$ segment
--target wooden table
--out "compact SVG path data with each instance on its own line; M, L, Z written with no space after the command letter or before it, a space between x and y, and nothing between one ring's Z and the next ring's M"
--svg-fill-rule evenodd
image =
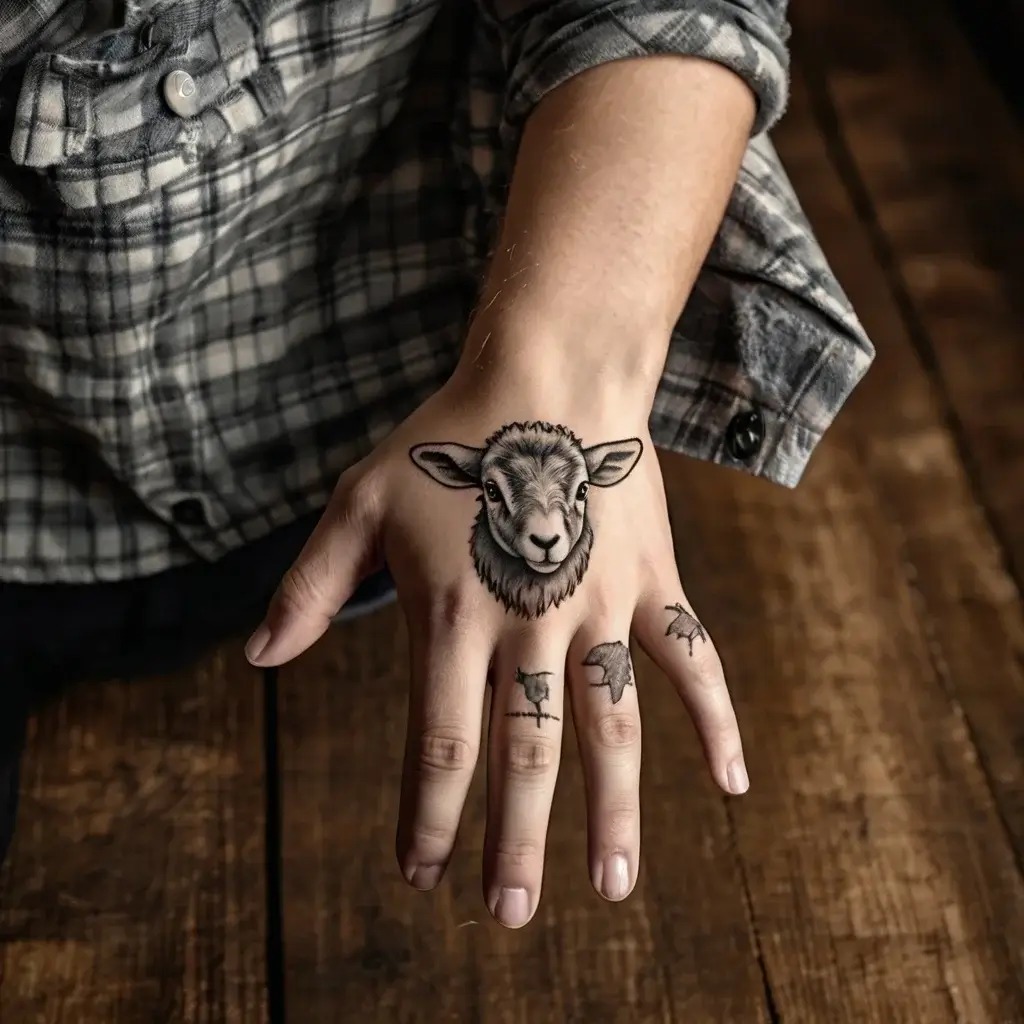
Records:
M771 1022L818 1024L1019 1024L1024 1008L1024 137L938 0L793 0L796 67L791 107L776 140L816 230L880 351L876 366L830 432L796 493L673 456L664 459L684 581L722 649L744 730L753 789L742 800L723 797L709 783L689 724L666 683L642 657L636 666L645 722L644 867L636 892L624 906L604 905L586 880L581 779L574 751L564 761L553 817L544 902L532 926L512 934L489 922L478 883L484 793L475 785L456 860L437 894L414 893L399 877L392 851L405 716L406 639L394 609L336 632L280 675L250 670L233 644L181 676L75 689L34 723L25 768L22 824L0 884L0 1020L5 1024L315 1024L353 1021L564 1024Z

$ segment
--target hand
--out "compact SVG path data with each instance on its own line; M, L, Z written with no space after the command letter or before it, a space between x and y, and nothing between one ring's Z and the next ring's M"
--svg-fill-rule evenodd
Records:
M729 793L747 789L739 732L718 655L682 590L675 563L660 469L648 436L643 404L590 398L586 412L522 387L493 387L457 375L372 454L345 474L315 533L281 583L265 622L246 647L253 663L275 666L295 657L319 638L361 579L387 559L408 625L412 659L409 727L396 849L405 878L420 890L436 887L449 860L478 752L486 683L492 683L488 752L488 815L483 872L485 901L497 921L516 928L532 918L540 895L546 834L560 751L564 696L570 697L584 766L588 806L590 875L595 889L611 901L626 897L636 881L639 858L640 717L628 644L631 633L671 679L693 718L714 778Z

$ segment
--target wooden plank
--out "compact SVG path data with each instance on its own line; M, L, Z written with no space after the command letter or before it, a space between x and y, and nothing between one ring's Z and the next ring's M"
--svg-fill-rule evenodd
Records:
M627 903L612 907L594 894L587 878L582 778L575 750L565 750L549 835L545 890L536 919L525 929L510 933L492 922L482 901L480 878L484 815L483 778L477 778L468 800L458 851L440 888L430 895L411 891L399 874L393 850L406 716L407 640L398 613L393 609L336 630L292 666L281 669L279 714L282 770L285 985L288 1020L305 1024L334 1024L343 1007L353 1020L555 1024L571 1022L765 1021L765 1003L723 799L712 790L695 743L678 751L685 718L668 686L644 657L636 658L637 681L643 696L645 761L642 795L645 811L644 862L637 888Z
M1019 861L1024 864L1024 628L1020 613L1024 534L1024 347L1011 319L1024 269L1024 149L1024 132L1001 119L997 100L979 106L978 119L1001 133L991 149L1008 157L989 174L973 162L982 142L953 121L959 139L942 137L945 164L934 164L941 124L927 112L948 110L944 80L966 96L986 95L979 70L936 20L922 16L922 38L935 40L935 61L949 73L909 79L919 45L895 42L902 29L890 23L903 6L878 7L871 36L846 21L844 6L829 3L835 21L819 21L814 5L796 5L800 67L817 66L813 95L798 75L790 114L776 138L809 216L878 347L878 361L845 414L872 469L893 520L898 523L934 660L966 717ZM870 227L858 230L851 202L824 153L827 145ZM935 264L943 287L930 289L921 268ZM875 80L872 104L848 101ZM967 472L956 457L956 447L966 448L974 472ZM811 126L816 113L830 138L824 142ZM1006 231L1001 239L996 229L1001 197ZM891 127L915 110L897 137ZM870 106L894 112L876 118ZM1015 193L1013 160L1020 164Z
M798 52L817 83L827 88L838 115L840 130L879 228L884 257L892 264L890 277L906 307L915 341L939 374L978 487L1009 558L1018 585L1024 583L1024 337L1024 132L975 58L943 0L868 1L856 5L806 1L793 4L793 21L805 45Z
M782 1021L1015 1021L1024 1016L1024 887L999 814L1020 794L1021 668L1016 656L1024 629L1020 597L970 489L945 422L941 399L917 360L884 274L825 150L802 78L797 74L791 111L775 139L813 223L879 350L879 361L817 452L802 487L793 494L688 463L666 475L679 534L700 540L679 550L684 577L724 651L745 732L753 789L735 808L738 842L771 988ZM999 765L999 776L986 775L981 766Z
M265 990L262 692L259 674L235 650L213 654L193 670L170 677L76 687L33 722L23 770L23 801L14 845L0 879L0 1022L44 1024L155 1024L263 1024L267 1020Z
M782 1021L909 1022L1012 1021L1024 1014L1024 888L963 720L935 668L904 568L899 532L890 521L848 430L838 427L819 452L800 490L793 496L742 478L728 482L710 467L685 465L666 475L681 535L700 539L679 553L693 598L715 633L729 671L749 754L751 793L734 805L738 845L771 989Z

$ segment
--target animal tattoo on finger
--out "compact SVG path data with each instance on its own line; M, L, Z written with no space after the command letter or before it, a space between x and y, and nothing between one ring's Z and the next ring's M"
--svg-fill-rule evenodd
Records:
M539 729L543 718L559 722L559 718L552 714L541 711L541 704L550 699L550 686L546 678L554 674L550 672L526 673L517 667L516 674L516 682L523 686L527 701L535 705L535 711L515 711L506 713L506 717L522 717L535 718Z
M536 619L571 596L582 581L589 564L595 532L587 510L591 487L609 488L623 481L636 465L644 449L640 438L629 438L585 447L572 431L560 425L543 422L514 422L501 427L478 448L452 442L420 444L409 450L413 464L448 489L477 489L480 508L471 530L470 547L475 569L481 581L507 610L527 619Z
M602 681L589 683L593 687L608 687L612 703L617 704L622 698L626 686L633 685L630 654L627 646L620 641L597 644L588 653L582 662L584 666L600 667L602 671Z
M707 637L704 628L692 613L679 603L671 606L666 606L666 611L672 612L674 616L667 629L665 635L687 640L689 647L689 654L693 656L693 645L694 639L699 637L702 643L706 643Z

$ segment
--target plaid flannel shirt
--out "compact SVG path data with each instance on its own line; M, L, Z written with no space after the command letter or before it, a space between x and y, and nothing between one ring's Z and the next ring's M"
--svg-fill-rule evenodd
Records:
M194 0L33 0L0 0L0 580L85 582L145 575L193 560L211 560L325 505L340 472L367 452L444 382L454 367L500 217L512 159L524 120L543 95L571 76L606 61L657 53L694 55L727 65L747 82L759 101L756 125L726 217L675 332L650 421L655 444L794 485L822 434L871 362L873 350L821 253L765 132L784 110L787 86L785 0ZM761 445L729 445L730 426L753 414L764 428ZM166 85L174 72L187 72L194 87L167 98Z

